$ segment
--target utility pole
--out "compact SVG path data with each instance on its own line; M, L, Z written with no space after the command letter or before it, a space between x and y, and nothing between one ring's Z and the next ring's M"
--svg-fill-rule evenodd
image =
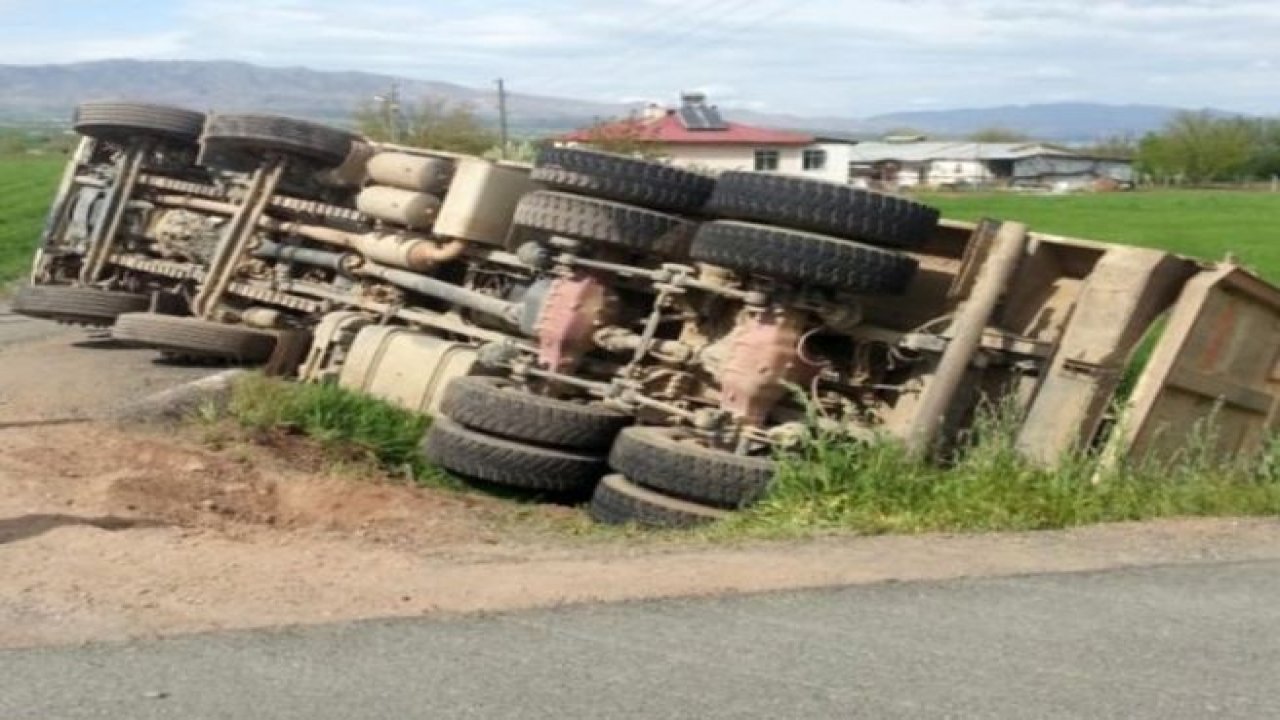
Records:
M500 158L504 160L507 158L508 146L509 138L508 129L507 97L503 78L496 79L498 98L499 126L500 136Z
M390 142L397 144L400 140L399 115L401 107L399 86L399 82L392 82L389 92L385 95L374 96L375 101L381 103L384 123Z

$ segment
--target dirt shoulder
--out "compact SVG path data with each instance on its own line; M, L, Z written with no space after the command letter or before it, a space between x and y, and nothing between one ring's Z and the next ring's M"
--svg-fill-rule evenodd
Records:
M277 456L258 448L211 449L189 439L92 425L7 430L0 437L0 646L10 647L111 640L220 629L316 623L360 618L506 610L554 605L885 582L1094 570L1162 564L1280 558L1280 521L1175 521L1035 534L852 538L723 547L692 541L573 537L576 510L519 506L504 501L390 485L284 465Z
M333 470L299 446L270 449L239 444L211 445L200 431L129 430L98 421L48 426L31 420L93 416L132 397L205 375L209 370L158 366L148 353L77 346L83 334L13 322L0 332L0 647L31 646L378 617L508 610L543 606L899 581L1091 570L1162 564L1280 558L1280 521L1177 521L1036 534L855 538L715 547L702 541L576 533L586 522L577 509L517 504L489 497L430 491Z

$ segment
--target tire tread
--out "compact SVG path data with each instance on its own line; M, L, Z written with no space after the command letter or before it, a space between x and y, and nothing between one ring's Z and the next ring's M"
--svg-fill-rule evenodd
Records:
M635 524L647 528L672 529L690 528L724 519L728 512L665 496L634 484L623 475L615 474L605 477L596 488L588 508L588 514L596 521L602 524L615 525Z
M609 448L622 428L631 422L631 418L623 413L598 405L590 405L537 395L517 389L510 381L503 378L483 376L465 376L451 382L441 402L440 412L455 422L472 429L517 441L580 450L603 450Z
M615 442L610 457L610 464L613 469L627 476L632 482L662 493L697 503L728 509L739 509L753 504L764 496L776 470L774 462L767 458L744 456L679 442L679 430L663 427L632 427L623 431Z
M26 285L19 289L12 301L11 308L14 312L24 315L74 324L103 327L112 325L121 315L146 311L150 306L149 295L104 290L87 287L51 285Z
M703 224L691 245L690 255L692 259L742 272L772 277L794 282L863 294L899 294L905 291L919 265L916 260L901 253L824 235L736 221L718 221Z
M531 178L553 189L678 214L699 213L710 197L716 181L709 176L661 163L610 153L583 149L547 147L539 152Z
M589 488L606 472L607 466L603 456L536 446L490 435L466 428L446 416L437 415L423 442L423 455L434 464L463 476L519 489L563 493L578 492Z
M343 130L312 122L283 116L250 114L215 114L209 118L203 136L206 146L231 148L243 152L278 152L302 157L330 168L339 166L347 157L358 136Z
M524 196L518 204L513 222L518 228L621 247L634 251L681 257L686 255L697 224L678 217L620 203L561 192L538 191Z
M240 326L224 324L193 317L179 317L150 313L128 313L120 316L111 332L113 338L128 343L189 356L218 358L247 363L265 362L274 350L277 340L273 334Z
M73 127L79 134L100 139L117 140L136 134L153 135L193 143L199 138L206 121L205 114L177 107L146 103L114 101L90 101L78 105L74 114Z
M891 247L913 248L922 244L937 225L940 215L937 209L909 199L836 183L774 174L732 171L721 174L707 206L708 213L716 217L769 224Z

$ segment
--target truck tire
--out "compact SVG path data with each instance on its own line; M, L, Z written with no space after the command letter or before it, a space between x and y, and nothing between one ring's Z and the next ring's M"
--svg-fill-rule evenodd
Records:
M690 257L695 260L741 272L860 294L899 294L905 291L917 269L918 262L907 255L824 235L733 221L718 221L702 224L691 246Z
M193 317L180 317L150 313L131 313L120 316L111 331L111 336L118 341L137 346L146 347L186 357L214 359L245 363L264 363L275 349L277 339L274 334L241 326L224 324Z
M714 178L661 163L609 153L579 149L547 147L539 152L531 178L554 189L679 214L693 214L699 212L710 196L715 184Z
M632 421L628 415L600 405L592 405L536 395L522 389L505 377L465 376L451 382L441 402L440 413L468 428L513 440L582 451L603 451L609 448L620 431Z
M917 247L927 239L939 221L939 212L935 208L903 198L835 183L773 174L732 171L721 174L707 206L708 213L721 218L756 222L858 240L877 245L908 248Z
M776 462L768 458L736 455L685 441L680 429L660 427L632 427L622 431L614 445L610 457L610 466L639 485L685 500L721 508L740 509L763 498L776 472Z
M596 488L588 508L589 517L600 523L611 525L635 524L643 527L672 529L694 527L727 518L729 513L725 511L666 496L636 485L620 474L607 475Z
M11 302L13 312L33 317L68 323L102 327L112 325L120 315L147 311L150 306L150 298L145 294L141 294L102 290L97 288L50 285L26 285L19 289Z
M525 444L471 430L442 415L437 415L423 442L423 455L434 464L462 476L520 489L558 493L578 492L590 488L608 470L604 456Z
M92 138L111 141L119 141L138 135L158 137L194 144L199 138L206 120L205 114L175 107L145 103L94 101L79 104L74 112L73 127L80 134Z
M519 228L586 241L622 247L634 251L676 257L685 257L697 224L678 217L624 204L565 193L540 191L525 195L519 202L512 223Z
M253 169L265 154L276 153L305 159L326 170L335 168L343 164L358 137L352 133L311 122L282 116L243 114L212 115L207 122L202 141L207 149L214 149L218 159L230 165L229 169L242 170Z

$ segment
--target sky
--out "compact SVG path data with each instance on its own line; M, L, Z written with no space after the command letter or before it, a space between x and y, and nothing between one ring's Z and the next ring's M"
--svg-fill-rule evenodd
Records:
M721 106L814 116L867 116L886 112L1065 101L1144 103L1280 115L1280 0L625 0L37 0L0 0L0 64L45 64L125 57L147 59L225 59L327 70L358 70L484 87L503 76L512 91L604 101L672 100L680 90L704 90Z

